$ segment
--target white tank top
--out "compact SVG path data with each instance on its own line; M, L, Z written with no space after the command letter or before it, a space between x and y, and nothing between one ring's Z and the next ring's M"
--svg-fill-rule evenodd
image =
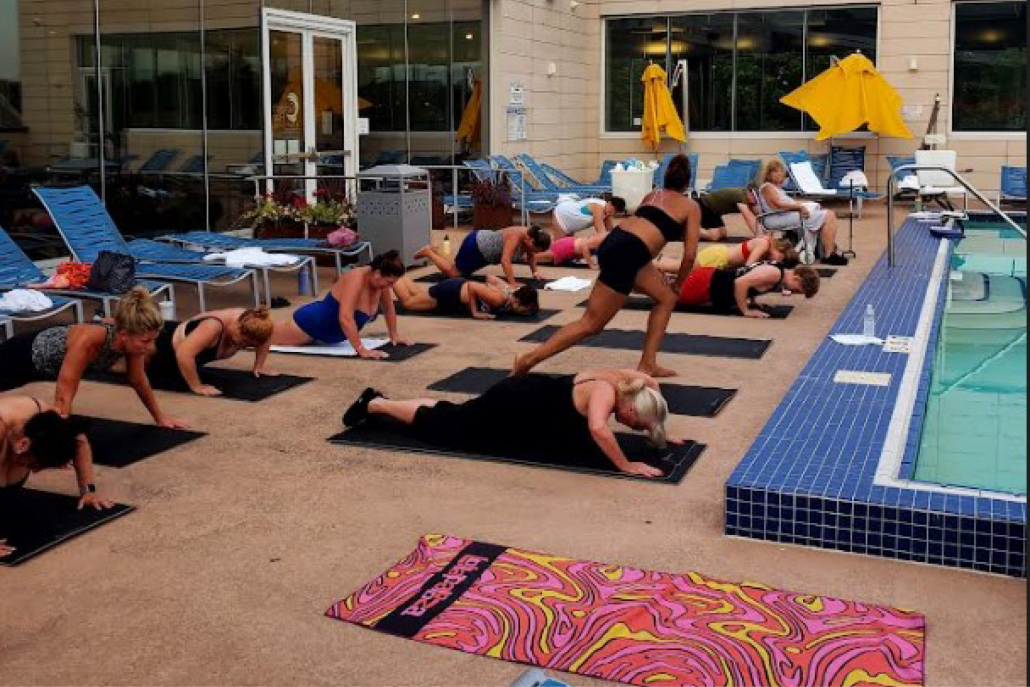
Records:
M594 222L592 211L594 207L605 207L606 201L599 199L588 199L586 200L568 201L560 203L555 210L555 217L558 224L564 233L571 235L592 227Z

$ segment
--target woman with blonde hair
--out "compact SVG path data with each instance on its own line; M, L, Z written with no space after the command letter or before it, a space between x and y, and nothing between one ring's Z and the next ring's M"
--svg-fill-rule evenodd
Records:
M759 187L757 197L761 214L780 211L793 211L799 214L804 232L818 237L824 264L835 266L845 266L850 262L837 251L837 217L834 212L824 209L817 203L796 201L787 194L783 187L788 178L787 168L780 159L769 159L763 165L757 181ZM796 218L792 212L766 218L763 223L767 230L791 229L797 227Z
M244 350L255 350L254 377L277 376L275 372L264 368L269 355L274 327L268 308L253 309L230 309L201 314L185 322L167 322L156 342L156 351L147 364L148 373L152 381L163 388L187 389L198 395L210 397L222 395L219 389L201 382L199 372L201 368L216 361L229 359Z
M739 268L766 262L775 262L789 268L799 264L800 258L792 243L786 239L761 236L736 245L714 245L703 250L698 254L697 267L722 269ZM674 273L678 270L679 262L665 258L656 261L663 272Z
M666 428L668 406L655 379L637 371L612 369L591 371L569 376L527 375L506 378L478 397L461 404L425 398L412 400L392 401L373 388L368 388L344 415L344 425L356 427L374 418L388 418L408 426L423 441L475 449L500 446L539 447L541 443L556 445L566 455L588 468L614 467L627 474L655 478L663 477L662 471L646 463L632 462L625 455L609 423L612 418L628 428L646 433L651 444L659 449L682 442L668 438Z
M7 391L40 381L57 381L54 409L63 417L71 416L74 401L85 374L112 372L121 360L129 382L157 424L168 428L184 428L184 422L165 415L154 394L146 372L146 364L163 327L163 321L159 308L145 288L137 287L124 296L118 305L113 321L108 322L55 327L15 337L0 345L0 391Z

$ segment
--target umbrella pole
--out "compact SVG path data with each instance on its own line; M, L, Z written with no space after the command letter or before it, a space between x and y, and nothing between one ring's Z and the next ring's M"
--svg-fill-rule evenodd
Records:
M854 250L854 235L855 213L855 188L853 178L850 183L849 208L849 249L841 254L847 258L853 258L857 259L857 254Z

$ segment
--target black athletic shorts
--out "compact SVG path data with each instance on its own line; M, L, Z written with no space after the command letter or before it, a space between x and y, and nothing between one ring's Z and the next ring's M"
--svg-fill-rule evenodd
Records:
M639 272L649 264L653 259L650 249L642 240L635 235L619 228L615 228L599 247L597 255L600 268L599 281L620 294L628 296L633 290Z
M704 229L717 229L725 226L725 221L723 216L713 211L703 198L699 202L701 210L701 227Z

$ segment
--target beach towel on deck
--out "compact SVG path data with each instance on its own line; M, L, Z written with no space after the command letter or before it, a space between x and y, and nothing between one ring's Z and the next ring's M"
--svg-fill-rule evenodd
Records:
M751 584L727 584L696 573L672 574L551 556L443 535L426 535L412 554L327 612L327 616L405 638L475 654L639 686L754 685L921 685L924 677L925 618L915 613L823 597L800 595Z

